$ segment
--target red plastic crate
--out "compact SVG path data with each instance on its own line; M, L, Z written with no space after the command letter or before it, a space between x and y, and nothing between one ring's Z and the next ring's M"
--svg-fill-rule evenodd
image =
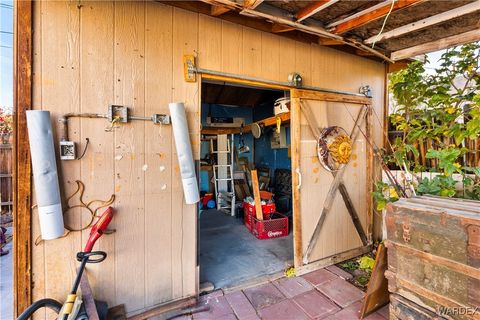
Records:
M273 203L264 204L260 207L262 207L263 217L264 219L268 219L270 214L276 212L276 208L275 203L271 202ZM249 204L250 203L244 201L243 203L244 213L256 216L256 214L255 205Z
M252 232L252 217L257 215L256 214L255 206L250 204L249 203L244 201L243 203L244 213L244 223L248 230ZM276 208L274 203L268 203L270 204L262 205L263 218L264 220L268 220L270 218L270 214L275 212Z
M251 223L252 221L251 230L252 234L256 236L257 238L262 240L267 239L277 238L287 236L289 232L288 229L288 225L289 225L287 217L277 212L273 213L275 214L270 215L270 219L264 220L259 220L255 217L251 215Z

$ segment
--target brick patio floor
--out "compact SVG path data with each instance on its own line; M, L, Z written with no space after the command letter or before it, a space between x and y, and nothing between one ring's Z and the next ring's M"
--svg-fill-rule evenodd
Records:
M180 320L188 319L249 320L261 319L268 320L302 320L317 319L340 320L358 319L359 312L362 305L361 301L365 293L345 280L350 275L337 267L327 267L299 277L284 278L245 289L224 294L222 290L218 290L212 293L200 297L199 304L211 306L209 311L175 319ZM388 305L365 318L369 320L383 320L388 319Z

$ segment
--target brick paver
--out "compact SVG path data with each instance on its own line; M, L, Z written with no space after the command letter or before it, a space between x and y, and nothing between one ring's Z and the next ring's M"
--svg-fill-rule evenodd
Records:
M226 300L227 300L237 317L241 319L255 319L256 315L256 311L242 291L235 291L237 292L232 292L225 295Z
M295 297L293 300L305 313L312 318L323 318L341 310L338 306L322 294L316 290L313 290Z
M301 277L293 277L289 278L282 278L273 282L273 283L287 298L291 298L303 293L304 293L313 289L313 286L308 281Z
M233 315L234 312L230 305L224 296L216 296L208 298L204 298L199 301L199 306L205 305L210 307L209 311L197 313L193 315L193 319L222 319L220 318L229 319L228 315ZM232 317L235 319L235 316Z
M258 310L277 303L285 299L285 297L272 283L265 284L244 290L244 292L255 309Z
M285 278L246 289L225 294L221 289L200 297L198 305L208 305L211 309L207 312L198 313L191 316L176 317L175 320L187 320L191 319L212 320L316 320L324 319L331 320L353 320L358 319L364 293L359 289L340 277L336 274L325 269L321 269L299 277ZM388 320L388 305L366 317L365 320Z
M260 316L262 320L309 320L309 317L291 300L285 300L278 303L269 306L259 311Z
M344 308L357 301L363 298L364 292L348 282L342 279L338 278L337 279L327 282L316 288L321 292L333 301L340 306Z
M340 268L335 265L334 265L324 268L327 270L335 274L341 278L344 279L348 280L353 278L353 276L349 273Z
M337 279L338 277L334 274L330 272L325 269L320 269L306 274L302 276L305 279L315 286L320 285L329 281L331 281Z

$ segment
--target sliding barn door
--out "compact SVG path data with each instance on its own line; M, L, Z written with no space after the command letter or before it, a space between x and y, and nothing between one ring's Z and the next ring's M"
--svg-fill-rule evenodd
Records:
M365 97L339 95L299 90L291 90L291 116L292 140L291 144L293 193L295 266L298 268L316 262L320 267L322 262L327 265L369 247L371 216L367 211L371 211L369 197L371 180L367 177L371 174L371 150L366 138L370 133L367 125L368 119L370 99ZM343 171L331 172L323 167L317 156L317 135L320 130L330 126L341 126L353 139L353 149L351 159ZM312 122L318 126L319 131L311 130Z

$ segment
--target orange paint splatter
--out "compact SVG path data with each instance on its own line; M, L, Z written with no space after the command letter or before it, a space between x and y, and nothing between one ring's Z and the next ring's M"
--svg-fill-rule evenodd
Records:
M314 174L315 173L318 173L319 172L319 168L317 167L313 169Z

